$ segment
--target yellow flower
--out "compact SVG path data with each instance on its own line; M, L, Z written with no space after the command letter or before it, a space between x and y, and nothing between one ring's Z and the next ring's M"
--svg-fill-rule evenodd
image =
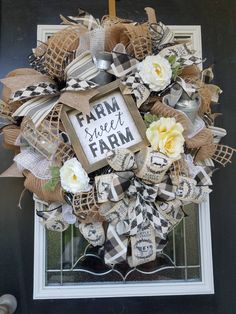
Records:
M176 122L175 118L166 118L162 117L157 121L152 122L146 132L146 135L153 149L162 153L175 160L180 159L181 155L184 151L183 147L184 145L184 138L182 134L184 129L181 124Z

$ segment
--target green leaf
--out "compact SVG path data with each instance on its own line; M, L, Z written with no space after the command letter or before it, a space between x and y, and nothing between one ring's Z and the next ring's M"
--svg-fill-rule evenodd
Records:
M50 167L51 175L51 179L50 179L45 183L44 188L49 191L54 191L56 187L60 180L60 168L57 166L52 166Z
M175 63L176 61L176 56L174 55L170 55L168 58L168 60L172 67Z
M177 64L176 67L172 68L172 79L175 81L178 75L179 76L181 74L182 70L181 66L179 65L181 64Z
M50 169L52 178L57 177L61 176L60 175L60 168L57 166L51 166Z
M56 187L59 182L59 178L52 178L54 179L50 179L45 183L44 188L45 189L49 191L54 191Z
M144 116L144 121L147 127L149 127L149 125L153 122L158 120L160 118L156 115L154 115L150 113L146 113Z

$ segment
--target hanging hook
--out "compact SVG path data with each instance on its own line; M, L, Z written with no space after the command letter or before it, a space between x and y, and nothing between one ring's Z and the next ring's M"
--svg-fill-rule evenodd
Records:
M109 12L109 16L114 17L116 17L116 0L108 0Z

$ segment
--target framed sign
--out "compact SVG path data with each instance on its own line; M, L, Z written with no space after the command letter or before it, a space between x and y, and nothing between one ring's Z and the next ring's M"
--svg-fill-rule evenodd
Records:
M124 85L118 80L98 89L99 93L92 99L91 106L91 113L87 115L72 108L64 106L61 117L66 131L71 135L70 139L78 159L82 164L85 170L89 173L94 171L106 165L106 155L110 150L122 147L127 148L135 152L148 145L146 138L146 127L135 103L131 95L123 95Z

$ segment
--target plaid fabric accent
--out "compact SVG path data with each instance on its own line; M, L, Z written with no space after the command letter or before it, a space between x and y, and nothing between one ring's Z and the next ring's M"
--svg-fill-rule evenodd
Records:
M209 84L214 78L214 73L213 75L212 67L209 67L205 69L201 72L201 78L202 82L206 83L204 84Z
M208 174L203 167L199 166L199 171L195 177L194 178L196 181L198 186L207 186L212 185L212 182Z
M128 172L122 172L114 174L113 175L112 185L110 188L110 190L108 195L108 199L111 201L115 201L119 200L123 197L125 192L126 192L129 187L131 183L131 181L130 181L133 176L133 174L134 173L126 171Z
M123 84L124 84L129 88L131 89L131 93L133 93L136 99L137 105L139 107L147 100L150 94L150 90L144 85L140 76L139 73L136 72L135 74L128 76L124 81L123 79Z
M175 196L176 186L173 185L170 177L169 176L165 176L163 179L163 181L157 185L158 187L158 189L157 198L161 200L169 201L175 199Z
M15 117L20 116L25 116L30 117L36 128L37 127L38 127L43 120L49 113L54 107L57 103L59 97L43 96L45 97L40 97L34 98L26 102L14 112L13 116Z
M136 67L139 62L134 58L130 57L128 54L124 53L117 52L114 50L113 52L112 50L113 63L111 64L111 68L114 75L119 78L124 76L133 71Z
M17 91L11 95L10 102L20 101L22 100L31 98L36 97L48 95L52 95L58 93L58 90L56 84L55 84L43 82L37 84L28 86Z
M95 19L92 15L85 11L81 9L78 9L78 13L77 16L67 16L67 23L65 24L81 24L86 27L89 29L87 30L92 30L92 29L97 27L99 25L99 21Z
M120 263L126 260L127 252L128 239L126 236L122 235L118 235L115 229L115 227L110 224L109 225L107 231L106 241L104 246L105 250L105 254L104 259L106 264L115 264Z
M131 181L130 181L133 176L133 172L129 171L125 172L123 172L107 174L99 176L96 176L95 181L96 188L99 202L104 202L109 201L116 202L120 200L124 197L125 193L129 187L131 183Z
M89 89L95 88L99 85L91 81L81 81L78 79L72 78L68 80L67 79L66 86L63 90L64 91L83 91Z
M213 163L212 159L208 158L208 159L203 160L205 161L200 161L196 162L197 167L198 166L201 166L209 177L211 177L214 171L215 167L214 162Z

